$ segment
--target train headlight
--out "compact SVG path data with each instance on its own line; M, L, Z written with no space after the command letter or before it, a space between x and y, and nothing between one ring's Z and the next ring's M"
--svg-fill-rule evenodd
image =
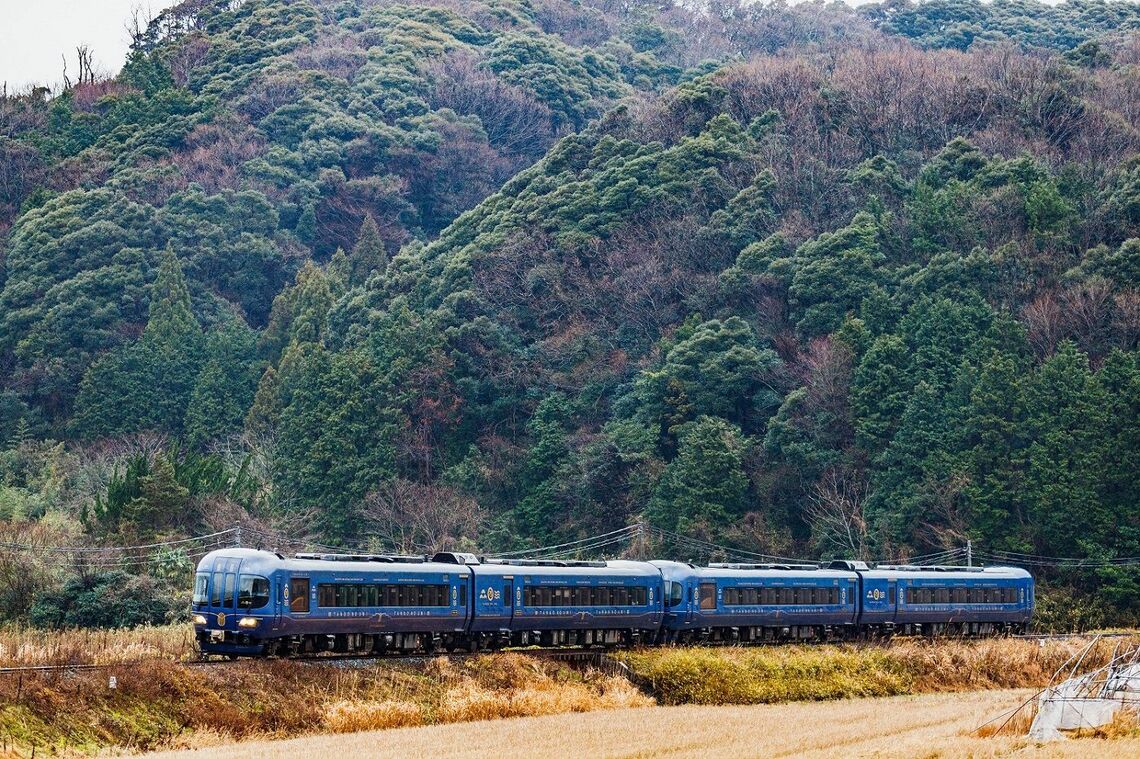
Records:
M239 620L238 625L240 628L244 628L248 629L255 628L259 625L259 619L250 617L246 617Z
M194 614L192 617L192 623L195 625L207 625L207 620L205 616L200 614Z

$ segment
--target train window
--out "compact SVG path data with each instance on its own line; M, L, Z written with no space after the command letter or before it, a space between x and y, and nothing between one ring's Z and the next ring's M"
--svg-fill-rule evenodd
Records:
M198 573L195 577L195 584L192 602L197 605L207 603L209 599L208 591L209 579L209 575L205 573Z
M467 588L466 584L461 584L459 587L459 606L466 607L467 603Z
M309 592L310 582L308 578L292 578L290 581L290 611L294 613L307 613L310 611L309 600Z
M224 582L224 575L219 572L214 572L211 583L211 606L217 607L221 606Z
M366 601L365 605L369 607L374 607L379 606L379 586L375 585L368 585L366 588Z
M228 608L233 608L234 604L234 598L236 587L236 576L230 572L225 575L225 588L222 606Z
M950 589L946 587L940 587L935 590L935 602L941 604L950 603Z
M262 608L268 604L270 599L270 586L267 578L248 575L241 575L239 585L238 608L255 609Z
M672 608L681 604L683 599L683 584L676 582L671 582L669 588L668 607Z
M958 604L965 603L967 598L967 591L965 587L961 586L956 586L951 589L951 599L953 603Z
M509 581L503 585L503 605L510 608L513 604L513 583Z
M1003 603L1010 604L1017 603L1017 589L1013 587L1004 588Z

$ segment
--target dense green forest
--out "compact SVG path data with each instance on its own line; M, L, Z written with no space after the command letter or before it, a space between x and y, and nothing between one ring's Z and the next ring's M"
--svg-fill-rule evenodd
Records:
M1087 558L1091 568L1034 566L1056 625L1126 624L1139 617L1140 523L1140 5L1125 2L931 1L863 5L716 2L675 6L602 0L295 0L187 0L141 26L119 75L3 95L0 117L0 616L56 625L100 622L81 610L118 597L120 622L162 618L167 588L185 583L193 553L176 549L112 569L53 559L52 547L160 542L240 524L285 539L416 552L451 546L500 551L555 544L639 523L742 550L784 556L904 559L973 543L982 561L1025 556Z

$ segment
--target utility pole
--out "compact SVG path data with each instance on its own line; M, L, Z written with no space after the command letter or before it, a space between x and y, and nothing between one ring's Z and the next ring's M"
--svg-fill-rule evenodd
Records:
M967 543L966 550L967 566L972 568L972 541L968 538Z
M240 523L235 523L235 535L234 539L236 548L242 548L242 532Z

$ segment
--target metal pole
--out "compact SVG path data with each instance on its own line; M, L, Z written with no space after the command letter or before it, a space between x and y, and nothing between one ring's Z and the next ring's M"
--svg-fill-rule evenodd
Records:
M237 523L235 526L235 548L242 548L242 543L241 524Z
M967 567L972 567L972 541L968 539L966 549Z

